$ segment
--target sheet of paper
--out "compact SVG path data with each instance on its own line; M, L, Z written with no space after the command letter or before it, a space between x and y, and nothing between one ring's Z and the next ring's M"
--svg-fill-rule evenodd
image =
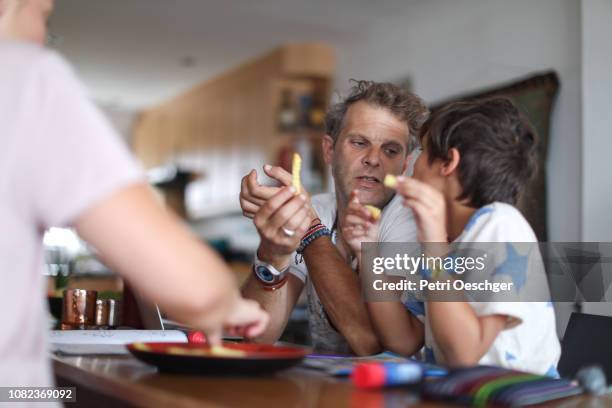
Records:
M188 341L185 333L178 330L68 330L65 331L55 330L50 332L49 337L52 351L58 353L70 355L97 354L127 354L128 352L124 345L135 342L170 342L185 343Z
M187 342L187 337L185 333L179 330L52 330L49 336L51 343L92 344L125 344L135 342Z
M129 352L124 344L67 344L51 344L51 350L52 352L59 355L127 355Z

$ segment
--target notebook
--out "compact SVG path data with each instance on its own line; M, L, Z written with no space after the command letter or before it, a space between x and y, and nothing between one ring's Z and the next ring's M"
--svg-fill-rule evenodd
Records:
M426 382L422 385L422 393L424 398L446 401L479 407L492 406L521 406L541 403L582 393L582 389L573 381L562 379L554 379L550 377L489 366L479 366L475 367L451 371L445 378Z

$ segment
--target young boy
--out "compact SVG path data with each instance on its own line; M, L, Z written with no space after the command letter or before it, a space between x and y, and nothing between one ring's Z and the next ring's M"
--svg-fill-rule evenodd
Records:
M454 103L435 113L422 127L420 137L423 150L415 163L413 177L399 177L396 190L404 198L404 205L413 210L418 229L418 238L425 248L475 242L537 242L534 232L515 206L521 191L535 170L535 134L511 101L504 97L479 101ZM425 304L415 301L415 293L408 293L409 302L368 302L368 309L380 340L388 350L410 356L425 346L425 357L429 361L452 366L465 366L479 364L495 365L553 376L557 375L556 366L560 353L560 345L556 336L554 312L550 302L477 302L473 301L451 302L431 301L426 297ZM345 233L354 252L360 253L360 242L376 241L376 222L355 197L344 221ZM525 271L529 278L545 283L543 267ZM440 253L426 254L433 256L445 255Z

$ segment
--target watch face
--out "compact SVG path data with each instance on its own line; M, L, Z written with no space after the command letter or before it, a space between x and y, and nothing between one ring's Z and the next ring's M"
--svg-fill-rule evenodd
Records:
M275 278L275 277L271 272L269 269L262 265L258 265L255 269L255 271L257 275L261 280L265 282L270 283L274 282Z

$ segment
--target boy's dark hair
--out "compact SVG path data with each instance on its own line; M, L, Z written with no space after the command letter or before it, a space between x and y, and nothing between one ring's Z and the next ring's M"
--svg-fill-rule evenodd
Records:
M418 96L399 86L389 83L360 80L350 80L354 84L351 88L347 97L342 101L331 106L326 113L325 122L325 128L326 134L332 137L335 144L342 129L345 115L350 105L360 101L364 101L372 105L388 109L399 119L407 124L409 129L408 152L412 151L418 145L417 138L420 128L429 115L429 111L423 100Z
M526 119L519 111L510 99L503 97L452 103L435 112L422 126L419 138L427 150L430 165L434 159L450 160L449 152L452 147L458 149L460 156L458 175L463 191L458 199L462 200L467 199L471 207L478 208L496 201L503 202L515 205L523 188L535 172L537 165L535 156L537 141L536 133Z

